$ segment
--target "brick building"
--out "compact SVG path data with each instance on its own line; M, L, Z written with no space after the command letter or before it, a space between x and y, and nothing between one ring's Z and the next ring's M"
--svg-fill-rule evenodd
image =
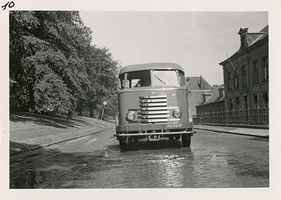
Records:
M240 49L231 56L219 64L223 66L223 71L225 91L225 109L229 111L236 110L257 109L264 108L268 108L269 104L269 72L268 49L268 25L260 31L261 32L253 33L248 32L248 28L240 28L238 33L240 36Z
M187 83L188 99L188 103L190 111L190 116L195 115L196 113L196 106L201 104L201 103L206 101L211 95L212 87L202 76L197 76L199 77L187 77L186 79Z
M200 114L216 112L220 112L225 111L225 97L224 90L224 86L223 84L218 86L216 85L214 86L210 97L200 104L201 105L196 106L196 114Z

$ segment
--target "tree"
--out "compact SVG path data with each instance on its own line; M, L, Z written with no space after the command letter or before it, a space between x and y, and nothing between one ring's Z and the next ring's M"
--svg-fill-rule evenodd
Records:
M10 102L11 110L32 110L36 112L48 112L52 111L58 113L65 114L76 111L82 116L84 109L89 109L92 117L97 116L103 99L110 102L105 111L105 115L114 115L117 107L116 102L116 76L119 66L118 62L113 59L112 55L107 48L99 48L95 46L91 46L91 30L84 25L77 11L10 11L10 78L11 82L10 91Z
M60 12L48 11L12 11L10 15L10 78L18 83L11 86L11 103L12 109L16 108L26 110L32 109L38 112L45 112L49 110L53 110L59 113L66 113L70 110L74 110L78 100L86 100L84 89L89 83L84 63L83 54L89 48L91 40L90 29L85 26L79 16L79 12L75 11L64 11Z
M95 116L95 110L97 116L101 109L103 101L110 101L115 98L116 103L116 95L117 91L116 82L116 75L120 66L118 62L113 59L112 55L107 48L98 48L95 46L91 46L90 53L87 58L87 70L91 84L90 90L88 92L88 105L91 117ZM114 115L116 110L116 104L112 103L109 103L105 112L105 115L109 115L109 111L111 112L110 115Z

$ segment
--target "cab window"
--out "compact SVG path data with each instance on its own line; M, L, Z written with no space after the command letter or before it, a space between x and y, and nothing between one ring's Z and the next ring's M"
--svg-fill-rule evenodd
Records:
M140 87L146 87L151 86L151 82L150 71L146 70L147 71L141 71L131 72L127 74L127 79L129 83L129 88Z
M144 87L148 87L151 86L151 82L150 71L148 70L144 71L139 71L126 73L127 77L127 79L125 79L125 74L120 75L119 80L119 88L123 89L126 88Z
M121 74L119 77L119 89L124 89L126 85L125 82L125 74Z
M176 85L178 84L178 80L177 73L176 71L153 71L152 75L153 83L154 86L172 85Z
M186 82L184 74L182 71L179 71L179 81L181 86L185 86Z

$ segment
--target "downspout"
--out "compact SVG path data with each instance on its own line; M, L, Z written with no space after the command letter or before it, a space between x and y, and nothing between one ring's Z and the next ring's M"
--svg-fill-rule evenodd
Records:
M247 109L251 108L252 104L251 106L251 100L250 96L251 96L252 89L250 85L251 84L250 77L250 60L249 53L247 49L244 49L246 53L247 57L247 60L248 64L247 62L248 68L247 66L248 70L248 79L247 83L248 81L248 86L245 88L249 88L247 90L248 97L247 102L248 100L247 104L248 102L248 108L245 109Z

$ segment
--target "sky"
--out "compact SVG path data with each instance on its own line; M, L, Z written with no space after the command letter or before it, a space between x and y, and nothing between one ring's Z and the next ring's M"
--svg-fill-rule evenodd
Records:
M240 46L240 37L237 33L241 27L245 28L249 28L249 32L258 32L268 25L268 12L191 12L137 11L81 11L80 15L85 25L93 30L92 37L92 44L101 47L107 47L115 60L119 61L122 67L133 64L156 62L171 62L180 64L185 69L186 77L203 75L202 76L211 86L215 84L223 84L223 73L222 66L218 64L223 61L236 52Z

